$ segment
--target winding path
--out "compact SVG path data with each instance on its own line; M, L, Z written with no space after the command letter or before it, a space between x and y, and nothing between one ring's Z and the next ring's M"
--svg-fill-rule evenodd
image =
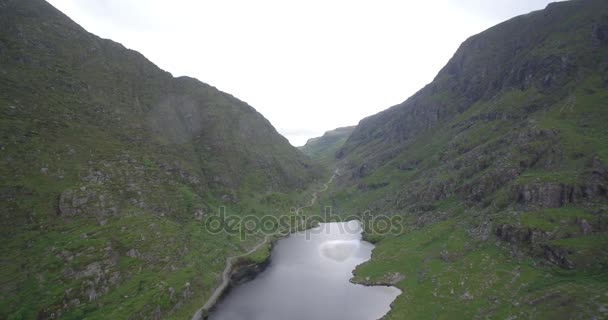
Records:
M239 255L228 257L226 261L226 266L222 274L222 282L214 291L210 297L202 307L196 311L191 320L202 320L205 318L202 316L207 314L207 313L215 304L229 284L234 263L238 259L252 254L262 247L268 244L270 241L276 234L269 234L259 243L245 253ZM325 183L321 189L314 191L311 195L312 197L308 204L296 209L296 213L300 213L302 209L312 207L316 202L318 198L318 193L326 191L331 183L332 183L335 177L340 175L339 169L336 169L329 180Z
M318 198L318 193L326 191L331 183L332 183L335 177L340 175L339 169L336 169L331 177L324 185L322 189L317 190L312 193L312 197L308 205L307 205L297 208L296 213L299 213L302 209L312 207L316 202Z

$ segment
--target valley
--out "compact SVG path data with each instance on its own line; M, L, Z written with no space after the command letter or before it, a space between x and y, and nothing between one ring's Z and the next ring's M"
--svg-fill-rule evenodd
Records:
M199 80L166 72L136 51L90 33L44 0L0 0L0 199L1 229L0 319L187 319L204 317L217 304L219 314L246 313L248 300L257 300L259 288L273 288L264 297L280 300L282 290L276 283L302 280L302 287L343 302L327 283L361 295L354 312L393 319L608 319L608 2L601 0L575 0L551 3L545 9L512 18L466 39L432 81L403 102L361 120L356 126L336 128L296 149L261 113L244 101ZM326 273L297 278L293 272L263 283L279 269L268 269L251 282L236 284L228 294L235 268L271 263L274 253L283 266L299 260L306 267L321 261ZM327 222L337 225L356 219L363 223L354 239L317 238L310 243L296 241L304 228L312 230ZM328 241L355 240L363 251L342 261L316 260ZM249 230L241 224L231 232L211 232L209 222L223 214L235 219L272 222ZM320 319L324 306L316 297L310 297L316 307L301 313ZM380 232L381 222L366 224L369 219L386 219L392 232ZM253 307L260 317L266 316L261 295ZM401 294L370 294L387 285ZM295 249L273 247L279 238ZM289 308L278 308L274 317L291 313ZM380 300L366 310L364 301ZM335 278L329 277L334 267L341 270ZM290 217L308 218L304 224ZM285 303L295 310L303 306Z

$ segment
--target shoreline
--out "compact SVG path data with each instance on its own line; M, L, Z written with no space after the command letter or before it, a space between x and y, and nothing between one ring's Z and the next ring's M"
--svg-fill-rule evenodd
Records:
M213 306L205 313L201 314L201 320L208 319L210 314L221 300L230 293L232 289L239 285L255 279L258 275L265 271L271 262L272 255L270 254L263 261L255 262L247 260L235 263L231 273L231 277L229 282L220 295ZM361 285L367 287L389 287L399 291L394 300L390 303L386 312L379 320L385 319L392 311L397 297L401 296L404 292L401 288L397 287L395 282L398 282L403 279L401 274L394 275L392 279L384 279L376 281L371 281L364 279L356 279L355 274L357 267L371 260L372 256L369 259L354 267L352 271L353 276L348 281L354 285ZM283 235L272 240L271 244L270 252L276 243L281 240L294 233L303 232L316 226L308 226L307 228ZM373 243L367 241L362 238L361 241L370 243L375 246Z
M267 235L263 241L259 243L247 252L236 256L228 257L226 261L226 266L222 274L222 281L219 286L215 289L210 297L203 306L196 311L190 320L203 320L208 319L210 313L216 305L219 300L229 292L231 287L254 279L259 273L263 272L270 262L271 258L271 252L276 242L294 233L290 230L287 232L278 232L274 234ZM239 266L239 259L242 259L254 253L262 247L269 244L270 246L268 255L262 262L253 262L247 265ZM296 212L300 212L303 209L308 208L313 206L318 198L318 193L326 191L335 178L340 175L339 169L336 169L328 181L324 183L322 188L313 192L309 203L303 206L296 208ZM240 269L251 276L237 279L235 284L231 284L236 272ZM304 231L315 226L305 226L303 230L300 230L300 225L295 228L296 232Z

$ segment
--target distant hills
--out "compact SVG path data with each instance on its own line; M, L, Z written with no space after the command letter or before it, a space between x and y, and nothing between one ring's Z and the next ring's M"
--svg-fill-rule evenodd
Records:
M329 165L335 159L336 153L343 145L354 129L353 125L348 127L343 127L325 132L323 136L309 139L305 145L298 148L303 152L314 160L325 165Z

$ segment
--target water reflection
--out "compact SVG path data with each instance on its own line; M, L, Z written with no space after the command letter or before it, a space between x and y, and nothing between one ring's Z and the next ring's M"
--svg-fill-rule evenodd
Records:
M354 240L346 241L334 240L324 242L320 246L320 251L323 257L333 260L333 261L342 262L353 256L359 248L360 241Z
M378 319L389 311L391 302L401 293L398 289L391 287L367 287L350 283L353 269L359 264L370 258L373 245L367 242L361 241L361 228L357 221L322 224L316 228L295 234L279 241L273 250L271 263L267 269L254 280L234 288L224 300L218 304L210 319L218 320L257 319L263 320L336 319L354 320L361 319Z

